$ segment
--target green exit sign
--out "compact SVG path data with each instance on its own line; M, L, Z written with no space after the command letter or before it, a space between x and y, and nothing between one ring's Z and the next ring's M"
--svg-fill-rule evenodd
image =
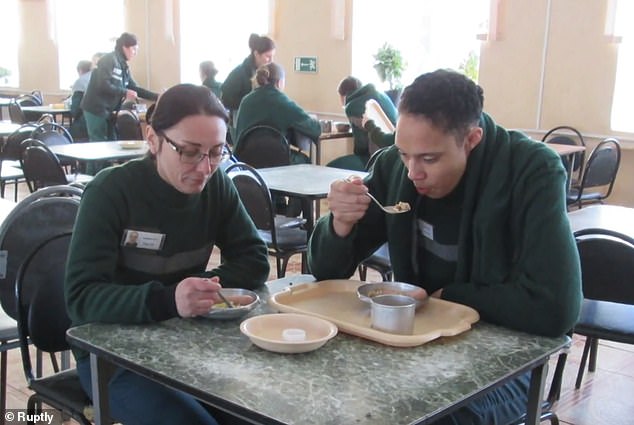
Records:
M313 73L317 73L317 57L295 57L295 68L294 66L295 71L300 72Z

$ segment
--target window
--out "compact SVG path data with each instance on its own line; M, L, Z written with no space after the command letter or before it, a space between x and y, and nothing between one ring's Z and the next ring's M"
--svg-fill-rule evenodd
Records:
M229 73L245 59L249 54L248 40L251 33L262 35L269 34L269 0L239 0L225 1L189 0L180 2L181 54L181 82L200 84L199 67L200 62L207 60L212 60L218 70L217 81L223 81Z
M634 132L633 110L631 104L634 91L634 81L632 77L634 74L634 26L630 25L634 17L634 2L627 0L619 0L616 7L614 26L614 34L622 37L622 41L618 46L618 54L616 74L611 117L611 130L626 132Z
M81 60L92 60L93 55L98 52L107 53L113 51L116 40L124 30L125 9L123 0L56 0L51 10L58 53L60 83L60 89L69 90L78 76L76 70L77 63Z
M464 72L476 81L479 61L480 45L476 37L479 33L487 33L490 4L490 0L392 0L387 8L385 0L357 0L353 2L352 67L353 75L365 83L372 83L386 90L387 86L381 83L374 68L374 54L386 42L400 50L405 61L406 65L401 81L403 85L409 84L420 74L440 68L451 68L457 70L468 68L473 71Z
M19 37L21 33L20 22L18 11L18 0L4 0L0 8L2 12L2 31L4 35L0 40L0 86L11 87L19 87L19 79L18 50L20 41Z

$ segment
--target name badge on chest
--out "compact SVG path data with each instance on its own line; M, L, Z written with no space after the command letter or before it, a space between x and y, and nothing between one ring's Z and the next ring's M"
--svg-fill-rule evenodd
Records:
M424 237L431 240L434 240L434 229L433 225L423 220L418 219L418 222L419 230Z
M161 249L165 240L165 234L159 233L148 232L130 229L126 229L123 234L122 243L121 241L122 246L126 247L146 249L156 251Z

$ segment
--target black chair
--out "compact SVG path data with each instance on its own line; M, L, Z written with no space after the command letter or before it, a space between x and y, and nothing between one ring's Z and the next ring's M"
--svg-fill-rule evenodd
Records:
M0 224L0 251L7 251L5 271L4 275L0 275L0 301L3 309L12 319L17 319L18 315L15 300L14 285L18 269L30 251L45 240L57 235L72 232L83 191L79 188L66 185L45 188L29 195L19 202Z
M375 270L380 274L383 281L389 281L393 280L393 272L387 243L380 247L369 257L365 259L359 264L358 269L359 277L361 281L365 281L367 276L367 269L369 268ZM366 165L366 171L371 172L376 160L382 152L389 148L389 147L384 147L377 150L371 155Z
M117 140L142 140L144 139L140 121L136 113L126 109L120 109L117 114L115 124L115 129L117 137Z
M290 149L288 141L284 135L277 129L273 127L264 125L259 125L251 128L245 131L235 145L234 150L234 154L239 161L248 164L255 168L262 168L290 165Z
M5 142L2 146L0 152L0 196L4 197L6 183L10 182L14 183L14 199L17 203L18 193L18 183L24 178L21 168L20 162L21 148L21 142L28 138L37 125L30 123L25 123L11 134L5 138Z
M586 340L576 380L575 387L580 388L585 368L589 358L588 372L595 372L598 352L598 341L602 339L627 344L634 344L634 238L611 231L598 229L590 229L575 232L581 263L584 299L580 316L574 328L574 333L585 336Z
M68 175L56 155L41 141L34 139L27 139L21 143L23 148L21 159L21 165L27 185L31 193L45 187L61 185L67 185L73 183L83 185L92 180L93 176L77 173L69 173Z
M35 128L31 134L31 138L39 140L48 146L62 145L69 144L74 142L73 138L69 131L63 126L54 122L40 122ZM78 167L77 161L69 159L60 159L61 165L69 172L75 172Z
M8 104L9 115L11 122L19 124L25 124L29 121L26 116L19 103L13 100Z
M244 163L238 162L227 167L226 172L233 182L239 194L241 200L262 238L267 243L269 254L276 258L278 279L284 277L290 257L296 254L302 254L302 264L305 264L307 247L307 231L295 225L289 225L286 217L276 219L273 203L270 192L266 183L256 169Z
M35 94L23 94L16 98L15 101L20 107L20 108L28 106L42 106L42 99ZM24 115L27 122L32 122L37 121L42 114L38 112L22 111Z
M27 256L18 271L15 284L16 299L18 310L18 326L20 338L20 346L23 368L29 389L33 391L27 402L27 415L34 415L41 412L43 403L56 409L85 425L91 424L84 414L85 408L90 405L90 400L82 388L76 369L55 370L53 374L37 378L32 367L29 342L39 350L53 354L70 350L65 334L71 323L66 311L64 292L64 281L66 260L72 233L63 233L44 241L33 249Z
M586 146L585 140L580 132L575 128L568 126L558 126L549 130L542 138L542 142L569 145L573 145ZM585 151L573 154L573 167L570 177L572 185L578 185L581 179L585 161ZM569 169L568 164L569 159L563 157L562 160L567 171Z
M568 206L575 205L579 208L586 204L595 203L601 203L611 194L617 175L620 163L621 153L620 145L616 139L608 138L598 144L596 148L592 151L585 166L579 187L572 187L567 195L567 202Z
M19 337L17 324L16 320L10 317L0 308L0 410L1 418L5 418L6 406L7 380L8 351L19 347Z

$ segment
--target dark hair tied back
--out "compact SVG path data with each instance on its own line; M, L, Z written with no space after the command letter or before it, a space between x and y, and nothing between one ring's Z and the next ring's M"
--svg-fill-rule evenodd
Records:
M274 41L270 38L266 36L261 36L254 33L250 35L248 44L251 51L261 54L275 49L275 45Z

